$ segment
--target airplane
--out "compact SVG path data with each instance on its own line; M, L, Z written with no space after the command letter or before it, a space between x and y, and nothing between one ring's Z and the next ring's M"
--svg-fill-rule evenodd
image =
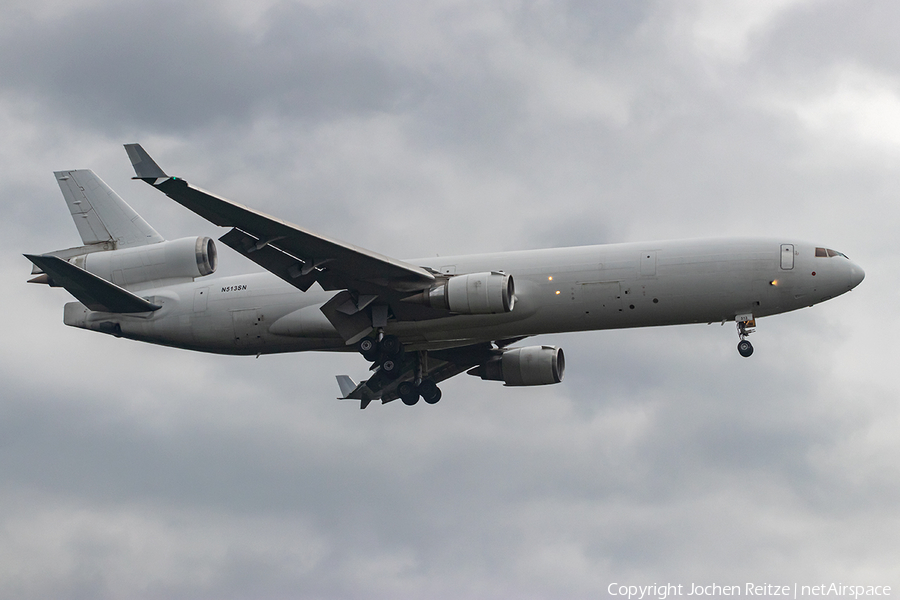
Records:
M83 242L83 246L27 257L33 264L31 282L63 287L78 300L64 306L64 324L129 339L217 354L246 355L304 351L358 351L370 364L371 377L358 383L346 375L336 376L342 399L357 400L364 409L373 401L435 404L443 395L437 384L463 372L510 386L552 385L563 381L566 360L562 348L552 345L517 345L531 336L568 332L699 323L736 322L739 355L749 357L754 349L747 337L755 330L757 318L809 307L854 289L865 277L863 269L845 255L826 246L784 238L701 239L612 244L399 260L321 235L205 191L180 178L168 176L138 143L124 146L138 178L218 226L231 228L219 240L266 271L206 280L217 268L218 254L214 240L201 236L167 241L91 170L55 171L56 178Z

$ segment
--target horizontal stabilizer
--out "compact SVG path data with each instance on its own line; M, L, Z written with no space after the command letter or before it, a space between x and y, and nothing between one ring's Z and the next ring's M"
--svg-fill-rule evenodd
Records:
M45 255L41 256L25 254L27 258L49 276L55 284L63 287L90 310L114 313L134 313L154 311L162 308L118 286L76 266L58 257Z

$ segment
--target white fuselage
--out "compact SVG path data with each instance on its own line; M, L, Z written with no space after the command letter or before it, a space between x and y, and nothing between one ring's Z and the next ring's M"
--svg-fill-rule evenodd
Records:
M389 322L385 331L399 336L408 348L431 349L548 333L728 321L740 316L760 317L807 307L851 290L864 278L863 269L842 255L816 257L816 245L787 240L757 239L690 240L617 244L408 260L411 264L450 274L502 271L513 275L516 291L515 307L510 313L482 315L457 315L415 322ZM350 350L319 308L337 292L326 292L315 286L304 293L267 272L205 280L137 292L163 308L151 313L128 315L90 311L79 303L69 303L65 311L66 325L116 333L129 338L195 350L226 354L252 354L314 350Z

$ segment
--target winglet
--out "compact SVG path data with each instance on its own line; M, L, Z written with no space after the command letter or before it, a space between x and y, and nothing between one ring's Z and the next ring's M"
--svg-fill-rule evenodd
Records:
M135 179L152 179L169 178L142 147L141 144L134 144L127 144L124 146L135 171L136 175Z

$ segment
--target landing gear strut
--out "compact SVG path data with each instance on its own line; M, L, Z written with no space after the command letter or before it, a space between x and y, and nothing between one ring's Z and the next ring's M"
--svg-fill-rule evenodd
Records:
M740 340L737 346L738 351L741 356L746 358L751 356L754 350L752 344L746 338L755 331L755 320L752 319L748 320L737 320L737 329Z

